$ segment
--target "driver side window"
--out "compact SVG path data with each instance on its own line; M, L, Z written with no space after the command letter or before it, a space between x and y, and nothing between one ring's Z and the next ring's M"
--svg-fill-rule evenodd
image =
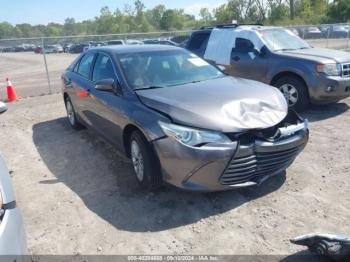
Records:
M243 38L236 38L235 43L235 49L234 47L233 52L240 53L246 53L253 52L254 50L254 45L250 40Z
M112 78L113 79L115 79L115 75L113 67L112 62L109 56L103 54L99 54L96 60L93 72L92 80L95 81Z

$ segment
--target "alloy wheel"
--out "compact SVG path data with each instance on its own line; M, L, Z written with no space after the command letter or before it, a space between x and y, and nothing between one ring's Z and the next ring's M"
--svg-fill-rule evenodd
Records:
M279 90L283 93L283 94L287 102L289 107L293 106L297 103L298 99L298 92L296 88L292 85L287 83L280 86Z
M72 105L70 101L68 100L66 104L67 115L70 123L72 125L76 124L75 123L75 119L74 110Z
M144 163L143 158L140 147L139 146L138 144L134 139L131 143L131 157L134 169L137 179L141 182L143 181L144 175Z

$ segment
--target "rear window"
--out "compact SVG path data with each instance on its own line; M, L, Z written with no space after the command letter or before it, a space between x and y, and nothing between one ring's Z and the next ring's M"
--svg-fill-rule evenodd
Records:
M81 59L79 64L78 66L77 73L86 78L89 78L89 75L94 56L94 53L90 53L88 54L87 54Z

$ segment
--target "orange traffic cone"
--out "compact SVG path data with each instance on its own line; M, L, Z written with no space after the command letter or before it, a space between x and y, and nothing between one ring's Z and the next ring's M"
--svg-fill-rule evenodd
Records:
M10 80L8 79L10 78L6 78L7 86L7 92L8 102L12 102L17 100L17 96L15 91Z

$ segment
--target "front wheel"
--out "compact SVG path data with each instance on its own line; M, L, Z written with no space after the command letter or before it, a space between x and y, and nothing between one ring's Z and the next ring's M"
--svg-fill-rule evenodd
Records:
M274 86L278 88L281 91L285 98L288 104L288 107L291 108L295 109L297 111L302 111L306 109L308 107L309 103L309 99L306 85L305 84L301 79L295 76L287 76L279 79L275 82Z
M130 154L136 178L140 185L147 190L155 190L162 186L162 178L161 174L158 160L151 146L142 134L138 131L134 131L131 136L129 146L130 144Z

